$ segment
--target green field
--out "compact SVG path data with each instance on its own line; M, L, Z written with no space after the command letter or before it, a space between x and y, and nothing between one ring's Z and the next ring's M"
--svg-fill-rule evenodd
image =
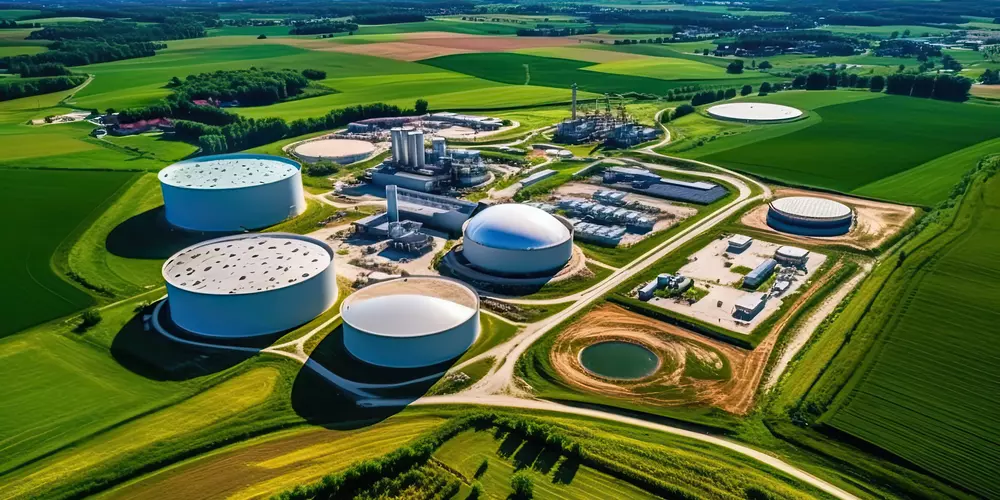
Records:
M15 215L5 218L7 231L18 237L5 243L0 268L4 277L0 313L4 320L0 326L0 337L14 333L35 324L72 313L93 303L93 298L57 276L52 266L52 256L60 246L66 244L98 217L104 208L135 175L130 173L80 171L66 172L0 169L0 200L4 213Z
M925 248L913 252L914 265L904 268L908 274L902 288L867 319L879 324L880 335L838 406L824 422L840 430L881 447L945 479L985 497L1000 495L995 475L1000 465L1000 435L994 418L1000 410L1000 379L997 375L996 360L1000 355L999 329L1000 311L996 307L1000 297L1000 178L995 177L986 184L976 186L967 198L953 227Z
M586 67L585 70L611 74L631 75L666 80L711 80L716 79L731 80L743 78L760 78L759 74L748 71L738 75L729 74L719 67L700 62L683 59L656 57L658 58L648 57L599 64L594 66Z
M939 158L1000 136L1000 127L994 126L1000 119L1000 111L989 107L892 96L882 98L820 107L815 110L822 120L811 126L783 135L704 155L697 153L693 155L699 159L786 182L847 192L864 192L871 196L910 203L932 205L942 200L941 194L947 192L973 164L940 163L918 170L911 182L934 183L934 187L914 194L903 185L877 184L882 180L903 173ZM949 118L947 126L936 126L943 117ZM726 146L727 137L714 144L719 148Z
M645 76L634 76L630 74L616 74L590 70L594 66L591 62L514 53L482 53L445 56L425 60L421 63L447 70L464 73L487 80L517 85L537 85L561 88L568 88L575 82L581 90L599 93L617 93L636 92L663 95L673 88L706 80L703 76L680 77L676 80L666 80ZM727 78L724 69L718 69L719 79L706 82L719 85L730 84L735 85L739 78ZM663 64L673 64L678 68L690 66L689 62L663 61ZM710 71L700 64L693 67L702 75ZM663 75L670 72L647 68L646 71ZM624 64L630 61L623 61L609 64Z
M18 20L27 17L40 14L42 12L39 10L21 9L4 9L0 11L0 19L9 20Z

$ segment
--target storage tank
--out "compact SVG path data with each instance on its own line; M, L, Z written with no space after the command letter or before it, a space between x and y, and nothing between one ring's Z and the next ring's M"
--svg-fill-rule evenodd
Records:
M341 305L345 348L356 358L372 365L395 368L413 368L435 365L461 356L477 339L480 331L478 294L466 285L452 279L437 277L406 277L380 282L363 288L348 297Z
M161 271L166 283L171 320L178 326L194 334L212 337L245 337L277 333L297 327L317 317L333 305L338 297L333 251L325 242L305 236L282 233L264 233L229 236L205 241L179 251L163 264Z
M795 196L776 199L770 203L767 216L767 223L772 227L780 231L807 236L833 236L845 234L850 231L853 224L854 214L852 209L845 204L826 198L807 196Z
M226 154L194 158L179 162L162 169L158 175L163 196L167 221L177 227L190 230L212 232L230 232L250 230L270 226L301 214L306 208L299 163L277 156L246 154Z
M464 230L462 254L472 266L484 272L501 276L530 276L552 274L559 271L572 257L573 227L568 221L531 206L513 203L496 205L486 209L468 221Z

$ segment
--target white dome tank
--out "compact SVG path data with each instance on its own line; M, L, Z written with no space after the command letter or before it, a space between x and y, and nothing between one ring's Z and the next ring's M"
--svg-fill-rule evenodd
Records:
M465 227L462 253L472 266L488 273L503 276L519 276L555 273L571 259L573 230L569 223L538 208L520 204L502 204L487 208L470 220Z

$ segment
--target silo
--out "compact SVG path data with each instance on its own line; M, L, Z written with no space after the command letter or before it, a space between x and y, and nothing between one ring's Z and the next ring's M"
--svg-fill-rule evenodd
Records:
M391 141L392 159L394 163L399 163L402 161L401 154L402 133L402 129L398 127L390 129Z
M424 168L424 147L423 132L418 130L409 132L407 135L408 143L408 152L409 158L408 165L414 168Z

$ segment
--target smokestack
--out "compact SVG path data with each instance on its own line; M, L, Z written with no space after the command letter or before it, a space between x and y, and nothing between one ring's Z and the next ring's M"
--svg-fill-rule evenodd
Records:
M577 84L575 83L571 86L572 94L572 119L575 120L577 119Z
M397 192L397 185L387 185L386 188L387 212L389 223L399 222Z

